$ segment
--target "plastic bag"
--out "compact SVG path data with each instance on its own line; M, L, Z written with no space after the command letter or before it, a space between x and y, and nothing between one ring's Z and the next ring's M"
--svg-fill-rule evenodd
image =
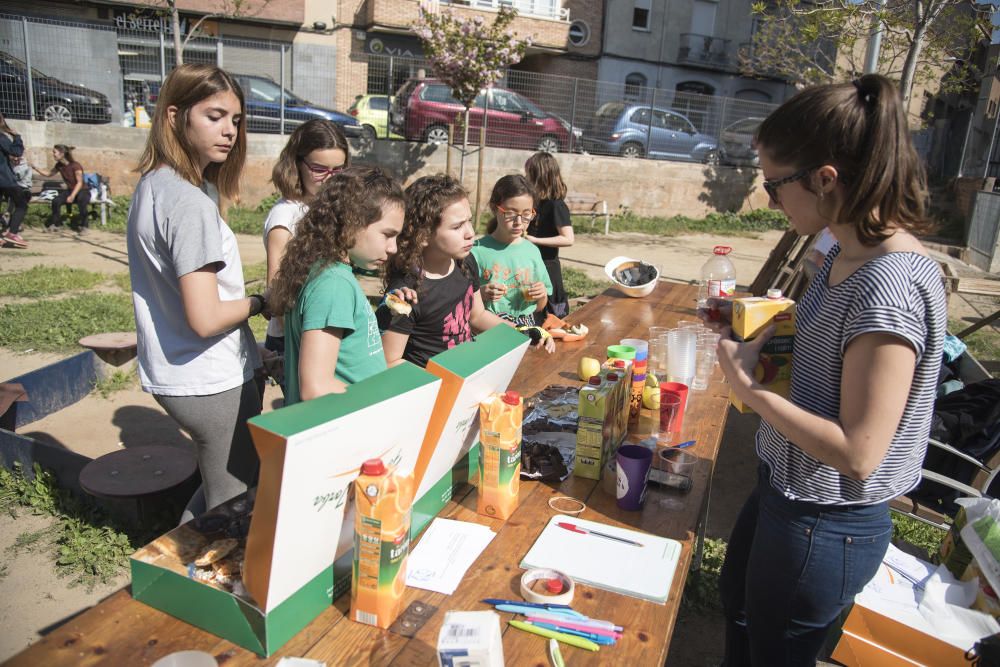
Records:
M966 508L967 523L961 530L961 537L993 591L1000 591L1000 500L987 498L962 498L955 501Z

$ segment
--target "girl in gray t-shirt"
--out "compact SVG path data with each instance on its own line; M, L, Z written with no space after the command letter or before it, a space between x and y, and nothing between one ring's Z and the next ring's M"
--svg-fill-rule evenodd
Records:
M243 94L235 80L219 68L205 65L184 65L174 70L163 84L149 137L138 168L142 176L132 197L127 226L128 255L138 338L140 383L193 440L203 484L185 511L185 520L246 491L256 480L258 461L245 421L261 411L261 397L253 376L262 362L247 319L264 311L266 303L260 295L245 296L241 261L235 236L220 216L218 198L234 198L246 152L246 134L243 122Z

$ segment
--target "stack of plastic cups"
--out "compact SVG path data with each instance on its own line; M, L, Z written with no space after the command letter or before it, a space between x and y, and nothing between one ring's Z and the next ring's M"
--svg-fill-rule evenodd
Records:
M666 335L654 339L650 339L648 346L648 362L647 375L652 372L658 380L666 378L668 353ZM652 404L652 427L650 436L658 436L659 410L659 393L658 389Z
M667 334L667 353L668 357L667 372L668 381L691 386L695 375L695 359L697 336L694 331L687 329L674 329Z
M717 333L706 332L699 335L697 339L696 349L695 374L692 389L697 390L706 390L715 364L717 347L720 337Z
M628 424L630 431L634 431L638 426L642 404L642 398L648 366L648 342L640 339L622 339L619 344L635 348L635 356L633 362L633 368L629 418Z

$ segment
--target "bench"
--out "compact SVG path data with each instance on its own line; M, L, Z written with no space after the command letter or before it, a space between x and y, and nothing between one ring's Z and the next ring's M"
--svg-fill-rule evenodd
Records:
M564 198L571 215L586 215L590 217L590 222L592 226L597 216L603 215L605 224L605 235L609 234L610 219L607 202L608 201L599 199L596 194L588 193L573 193Z
M63 181L34 175L32 180L31 195L30 203L40 203L49 204L51 200L38 197L42 192L48 190L60 190L67 189ZM97 205L99 209L100 221L102 226L107 225L107 208L115 206L110 194L108 177L102 177L97 199L92 196L89 205Z

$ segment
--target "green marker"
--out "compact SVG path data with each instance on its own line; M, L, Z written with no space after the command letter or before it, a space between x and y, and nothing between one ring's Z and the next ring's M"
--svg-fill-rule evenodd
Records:
M592 651L599 651L599 645L585 638L566 634L535 626L520 621L512 620L508 623L518 629L522 630L574 646Z

